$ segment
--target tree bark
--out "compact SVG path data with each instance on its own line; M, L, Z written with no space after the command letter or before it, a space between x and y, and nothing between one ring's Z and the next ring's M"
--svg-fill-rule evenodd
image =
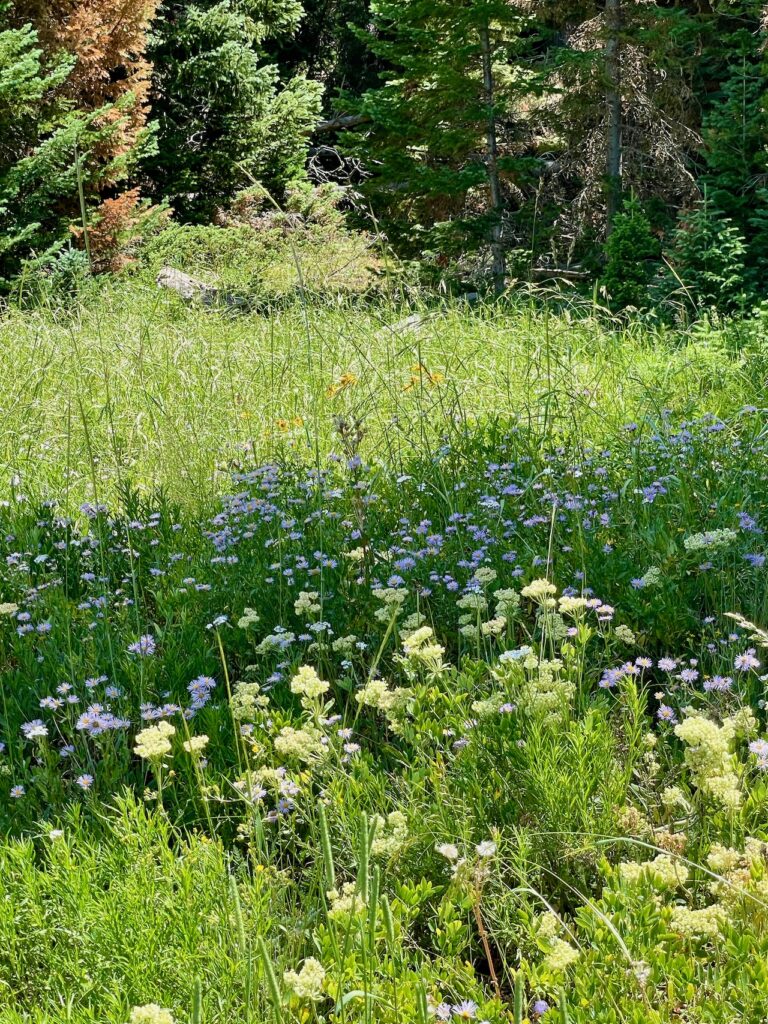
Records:
M494 103L494 85L489 26L484 26L480 31L484 88L487 111L486 150L486 166L489 184L492 220L489 236L492 258L492 267L494 291L497 295L503 293L506 281L506 260L501 236L503 207L503 201L498 166L498 152Z
M620 50L620 36L622 20L622 0L605 0L605 25L606 31L605 54L606 89L606 234L610 234L621 201L622 183L622 116Z

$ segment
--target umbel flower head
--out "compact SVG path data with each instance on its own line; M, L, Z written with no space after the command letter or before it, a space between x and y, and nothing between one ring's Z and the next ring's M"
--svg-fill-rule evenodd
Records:
M310 666L303 666L298 669L297 673L292 679L290 685L291 692L302 695L304 697L311 699L319 697L326 693L329 689L329 683L321 679L314 668Z
M193 736L188 740L183 743L183 749L194 757L201 756L209 741L209 737L203 733L201 735Z
M170 1010L162 1008L155 1003L151 1003L141 1006L134 1007L131 1012L129 1020L129 1024L174 1024L174 1019Z
M134 748L134 753L147 760L158 761L172 750L170 739L175 733L175 728L166 721L160 721L157 725L149 727L139 732L136 737L136 744Z
M521 595L539 603L543 603L556 594L557 590L556 586L545 578L540 578L534 580L522 589Z
M292 990L299 999L318 1001L324 998L323 987L326 972L322 965L317 959L311 957L306 959L300 971L285 971L284 976L285 985Z

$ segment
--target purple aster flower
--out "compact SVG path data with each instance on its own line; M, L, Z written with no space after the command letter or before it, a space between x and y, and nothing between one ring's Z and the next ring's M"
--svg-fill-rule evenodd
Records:
M476 1017L478 1007L476 1003L471 1000L464 1000L460 1003L452 1006L452 1013L455 1018L465 1020L469 1020Z
M747 671L760 668L760 662L755 656L755 649L751 648L742 654L737 655L734 661L734 666L737 671Z
M664 657L658 661L658 668L666 672L673 672L677 666L677 660L668 657Z
M47 737L48 733L47 727L41 719L36 719L21 725L21 731L24 737L29 740L40 739Z
M744 560L750 563L753 567L760 568L764 566L767 557L763 554L755 553L747 553L743 555Z
M540 1017L547 1013L549 1009L548 1003L542 999L538 999L533 1003L532 1012L538 1017Z
M139 640L129 645L127 649L129 653L135 654L140 657L148 657L154 655L156 651L156 642L154 637L150 633L140 636Z
M718 675L704 681L703 688L706 692L713 691L728 691L731 687L733 681L731 677Z
M665 704L661 704L657 712L657 716L659 720L671 724L675 724L677 721L674 709Z

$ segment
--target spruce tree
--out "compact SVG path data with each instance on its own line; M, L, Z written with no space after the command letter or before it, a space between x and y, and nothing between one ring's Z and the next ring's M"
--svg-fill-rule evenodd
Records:
M71 78L77 68L78 56L42 44L38 31L30 24L17 25L18 11L0 3L0 284L4 286L17 274L24 263L34 260L44 265L72 239L72 228L82 223L81 193L87 218L93 218L107 189L113 192L127 174L130 149L125 144L125 126L131 117L133 99L128 93L116 101L78 109L73 98Z
M504 250L509 244L507 216L530 169L530 159L520 155L520 144L527 132L519 102L538 89L539 75L523 56L530 56L530 16L507 0L376 0L371 5L373 24L365 37L373 54L386 66L380 87L366 91L357 109L367 119L363 130L348 138L346 146L364 159L371 176L364 185L365 193L393 242L412 255L430 258L439 266L486 242L492 254L494 282L498 291L504 280Z
M322 86L298 75L280 89L277 67L265 62L265 46L270 39L295 32L303 12L298 0L199 0L193 3L168 0L159 6L149 53L155 65L153 119L158 131L158 152L144 164L158 197L168 198L182 219L204 221L254 177L276 193L301 175L308 136L319 113Z

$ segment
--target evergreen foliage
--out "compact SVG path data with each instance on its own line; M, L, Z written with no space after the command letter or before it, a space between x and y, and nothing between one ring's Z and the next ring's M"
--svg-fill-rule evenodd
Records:
M705 197L693 211L683 216L673 235L669 258L676 279L680 282L687 297L698 307L709 307L728 312L743 309L746 299L744 289L746 244L736 225Z
M364 159L373 174L363 188L391 238L415 256L431 258L440 266L488 237L490 222L496 215L489 200L488 122L494 124L499 146L498 168L509 211L517 206L534 160L520 151L525 132L513 112L514 101L537 92L541 76L532 64L531 19L520 8L500 0L378 0L371 5L373 23L367 38L372 53L386 66L380 87L366 91L357 109L368 119L350 147ZM490 104L483 78L483 33L488 33L493 92ZM514 227L504 224L508 243L514 238Z
M264 61L266 40L296 31L303 11L297 0L205 0L190 4L167 0L159 9L149 51L155 66L153 119L158 131L158 150L144 165L157 197L168 198L182 219L201 222L210 219L214 211L254 177L278 193L302 176L308 136L319 113L322 86L299 75L279 89L277 67Z
M116 182L128 172L128 153L115 154L115 138L120 134L126 117L125 100L89 111L76 110L61 92L76 62L69 56L46 57L33 26L9 27L8 6L0 10L0 212L3 227L0 236L0 281L6 281L17 273L24 260L44 261L66 243L72 223L80 219L80 189L92 206L105 182Z
M638 200L634 197L624 203L622 211L616 216L612 231L605 245L606 262L603 278L603 284L613 305L620 309L628 306L641 307L646 304L648 288L660 255L660 242L653 232L650 222Z

